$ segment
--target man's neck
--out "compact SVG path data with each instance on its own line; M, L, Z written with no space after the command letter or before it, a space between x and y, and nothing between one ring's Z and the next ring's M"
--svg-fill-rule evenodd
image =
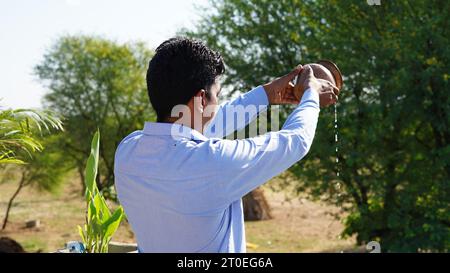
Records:
M184 118L175 118L171 117L162 121L162 123L170 123L177 124L188 127L197 131L201 133L203 133L203 126L199 124L200 125L194 126L191 125L194 123L184 120L182 119ZM199 128L196 128L197 127Z

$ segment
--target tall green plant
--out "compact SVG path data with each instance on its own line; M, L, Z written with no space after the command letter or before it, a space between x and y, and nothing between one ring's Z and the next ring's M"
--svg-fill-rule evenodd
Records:
M108 207L105 200L99 191L95 182L97 176L99 156L100 134L98 130L92 139L91 148L91 152L86 165L85 172L85 183L86 189L85 196L87 204L86 224L82 227L78 226L79 233L85 246L85 252L90 253L108 253L108 245L113 235L119 226L124 214L122 206L119 206L112 214Z

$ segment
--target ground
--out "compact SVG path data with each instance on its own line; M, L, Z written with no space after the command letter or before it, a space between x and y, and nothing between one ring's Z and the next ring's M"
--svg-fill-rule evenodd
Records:
M274 192L269 188L265 188L266 197L273 210L274 219L265 221L246 222L246 232L248 247L248 252L333 252L352 251L356 249L354 238L341 239L340 234L343 228L341 221L330 214L339 212L338 208L301 198L291 196L285 192ZM82 225L84 221L85 204L80 192L80 182L74 178L66 183L57 195L42 192L26 187L17 198L14 206L11 211L9 223L5 230L0 232L0 237L8 236L18 241L29 252L51 252L63 247L67 241L80 240L77 229L77 225ZM8 200L14 191L17 184L9 182L0 184L0 219L3 220ZM134 236L129 224L124 221L113 238L114 241L127 242L135 242ZM42 227L31 229L25 228L25 221L39 219Z

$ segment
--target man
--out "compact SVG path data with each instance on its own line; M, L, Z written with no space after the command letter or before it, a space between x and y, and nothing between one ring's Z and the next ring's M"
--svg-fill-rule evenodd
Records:
M115 177L118 196L137 239L140 252L246 252L242 199L244 195L285 170L305 156L313 141L320 105L327 106L336 102L338 89L329 82L315 78L310 67L299 66L287 75L276 79L217 107L220 90L219 78L224 72L224 65L220 54L209 49L201 42L183 38L175 38L166 41L159 46L150 62L147 74L147 84L150 101L157 115L157 123L147 122L142 131L133 132L118 145L115 158ZM256 105L259 111L269 104L299 104L283 124L282 130L240 140L221 139L231 131L241 129L257 115L245 115L244 121L237 127L234 117L229 117L224 113L234 106ZM299 74L300 89L294 89L290 83Z

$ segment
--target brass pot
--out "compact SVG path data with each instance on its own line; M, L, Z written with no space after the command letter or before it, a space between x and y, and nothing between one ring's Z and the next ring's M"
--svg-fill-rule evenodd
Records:
M343 80L342 75L339 69L336 64L328 60L321 60L316 63L307 64L313 69L313 73L315 77L321 79L326 80L330 82L336 86L340 91L343 85ZM298 88L302 88L298 81L300 74L293 80L293 87L297 89ZM294 93L299 94L303 93L304 90Z

